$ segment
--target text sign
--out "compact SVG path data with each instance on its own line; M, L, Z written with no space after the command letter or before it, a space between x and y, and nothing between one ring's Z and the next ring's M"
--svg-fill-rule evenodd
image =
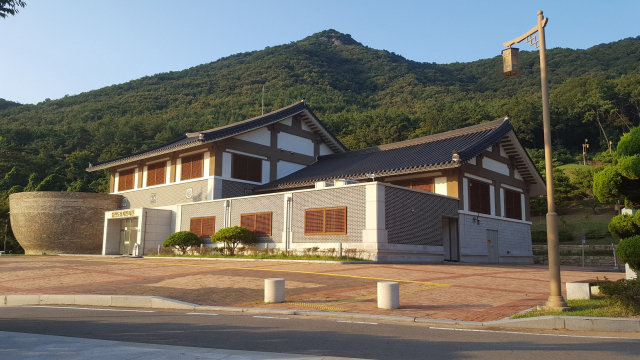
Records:
M112 212L112 218L127 217L129 217L134 216L134 212L133 210L129 210L127 211L122 211Z

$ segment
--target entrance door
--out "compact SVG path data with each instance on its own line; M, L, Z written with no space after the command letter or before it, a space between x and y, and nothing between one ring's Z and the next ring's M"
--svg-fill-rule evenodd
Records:
M443 238L444 258L445 261L459 261L459 243L457 225L458 223L456 219L446 219L442 219Z
M487 230L487 246L489 258L489 263L499 263L498 240L498 230Z
M137 232L138 218L130 218L121 220L120 253L124 255L131 255L134 249L134 247L137 241Z

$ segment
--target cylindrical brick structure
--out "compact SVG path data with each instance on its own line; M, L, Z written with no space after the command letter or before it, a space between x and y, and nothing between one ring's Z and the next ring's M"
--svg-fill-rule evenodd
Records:
M389 309L399 309L399 282L382 281L377 283L377 296L378 308Z
M118 209L122 200L122 195L114 195L74 192L24 192L11 194L9 198L10 206L10 221L16 239L24 249L26 254L39 254L43 253L52 254L101 254L104 230L104 212Z
M270 278L265 280L265 284L264 303L280 303L285 301L285 279L281 278Z

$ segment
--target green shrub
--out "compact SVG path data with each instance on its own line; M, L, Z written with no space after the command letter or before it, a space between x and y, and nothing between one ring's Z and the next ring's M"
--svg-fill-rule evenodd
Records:
M202 244L202 240L194 233L190 231L181 231L170 235L162 244L163 247L174 247L180 250L184 254L186 254L188 248L191 247L199 246Z
M573 235L570 232L561 230L561 231L558 232L559 240L559 242L566 242L573 241L574 239Z
M588 239L600 239L605 238L608 234L609 233L607 229L601 228L590 228L585 230L585 238Z
M223 228L213 235L211 240L215 242L220 242L224 243L229 250L230 255L234 255L236 247L241 243L245 244L249 244L254 242L254 238L253 234L249 230L244 227L236 226L232 226L234 227Z
M640 271L640 236L636 235L636 236L631 237L621 240L619 244L616 248L616 255L619 261L623 263L627 263L632 270L636 271Z
M539 230L537 231L533 231L531 232L532 242L535 243L547 243L547 231L543 230ZM559 231L558 234L560 243L561 242L566 242L571 241L573 240L573 236L570 232L566 231Z
M546 243L547 241L547 232L544 230L539 230L537 231L531 231L531 236L533 244L534 243Z
M623 279L613 282L609 282L599 283L600 293L608 297L614 304L618 304L626 310L632 313L640 313L640 280L627 280Z
M622 214L614 217L610 222L608 226L609 232L616 237L623 239L638 234L639 227L634 220L634 217L626 214Z

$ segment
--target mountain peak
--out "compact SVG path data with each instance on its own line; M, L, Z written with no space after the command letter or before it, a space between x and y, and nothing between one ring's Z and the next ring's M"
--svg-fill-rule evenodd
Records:
M308 40L320 42L325 43L331 45L335 45L339 46L344 45L362 45L362 44L353 39L350 34L344 34L338 31L333 29L322 31L314 34L303 40Z

